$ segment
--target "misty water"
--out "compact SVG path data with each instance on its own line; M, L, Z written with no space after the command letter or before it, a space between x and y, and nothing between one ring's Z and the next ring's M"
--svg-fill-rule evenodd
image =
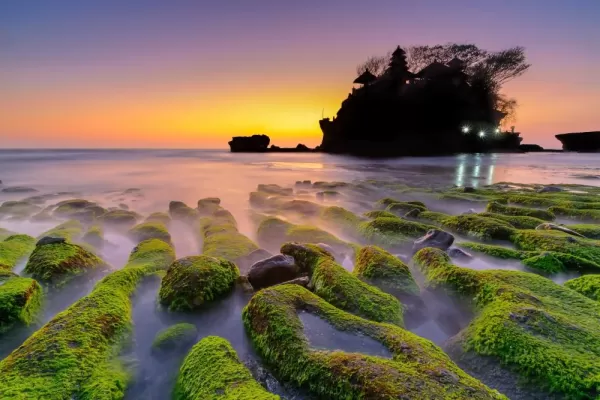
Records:
M181 200L194 207L198 199L205 197L219 197L223 207L231 211L238 222L239 231L256 240L256 226L251 217L248 195L261 183L272 183L290 187L297 181L391 181L419 187L481 186L499 182L600 184L600 166L596 156L564 153L463 155L444 157L374 160L319 154L235 154L217 150L0 150L0 201L19 200L32 196L48 195L38 203L42 207L75 197L97 202L105 208L124 206L143 215L158 211L166 213L170 200ZM184 352L160 360L151 354L151 344L157 332L177 322L190 322L199 329L198 340L209 335L219 335L230 341L240 358L263 384L286 399L309 398L279 384L264 367L254 351L242 324L241 311L252 295L239 289L196 313L169 313L157 307L158 280L144 282L133 299L134 340L129 354L123 355L134 370L134 379L127 393L127 399L162 399L169 398ZM0 346L0 357L5 357L45 322L91 291L100 278L111 271L107 270L48 293L40 321L30 327L16 329L3 336ZM300 314L308 340L316 348L341 350L388 356L387 348L367 337L337 330L316 316ZM408 329L440 345L466 325L472 316L459 306L430 294L424 297L428 311L427 319ZM117 231L107 231L105 237L111 244L100 254L115 270L123 267L135 243ZM178 258L200 253L200 247L190 227L174 220L169 229ZM485 208L485 204L462 204L409 194L405 200L423 200L431 210L459 214L474 209L477 213ZM57 222L38 222L0 220L0 228L36 236L56 226ZM521 264L477 256L461 265L475 269L503 269L524 270ZM347 197L329 203L343 206L356 212L369 211L363 202ZM1 190L9 187L28 187L37 191L29 193L8 193ZM446 314L455 316L454 321L440 320L440 305L444 305ZM559 283L577 275L563 274L552 278ZM352 270L353 260L348 258L342 263L346 269ZM24 261L13 271L24 275ZM328 230L344 239L343 232ZM307 222L299 218L294 223Z

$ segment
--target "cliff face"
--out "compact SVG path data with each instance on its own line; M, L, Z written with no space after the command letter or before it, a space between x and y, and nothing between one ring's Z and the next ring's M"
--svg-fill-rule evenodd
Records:
M231 152L266 152L268 148L270 142L270 138L265 135L254 135L247 137L233 137L229 144Z
M590 152L600 152L600 131L596 131L592 132L570 133L556 135L556 137L563 145L563 150L567 151Z

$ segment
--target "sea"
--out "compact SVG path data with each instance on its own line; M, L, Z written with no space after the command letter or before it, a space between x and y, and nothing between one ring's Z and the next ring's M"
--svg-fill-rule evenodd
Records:
M371 159L316 153L266 153L232 154L225 150L64 149L40 150L0 150L0 201L19 200L35 194L61 194L51 198L47 204L74 197L96 201L105 207L125 207L144 215L157 211L167 212L169 201L180 200L194 207L198 199L205 197L220 197L222 206L231 211L237 219L240 231L251 238L256 238L256 227L249 216L248 195L260 184L276 184L292 187L296 181L358 181L371 180L401 182L410 186L433 188L460 186L480 187L499 182L554 184L600 185L600 154L553 153L505 154L465 154L443 157ZM195 324L199 331L199 338L210 335L223 336L231 342L240 357L262 384L285 399L305 399L309 396L279 383L261 363L254 351L241 322L241 311L251 295L238 290L203 312L183 315L168 313L157 308L156 299L159 283L151 282L141 287L133 302L134 342L130 365L134 375L127 399L168 399L184 353L170 360L155 360L150 352L152 340L158 331L176 322L187 321ZM91 291L99 278L75 289L53 294L45 304L43 315L36 325L14 331L0 341L0 358L4 358L45 322ZM178 258L201 253L196 238L188 226L174 222L170 229ZM368 347L362 338L358 344L336 332L328 332L323 323L314 322L312 331L319 330L314 343L323 343L324 348L343 348L347 342L349 351L355 351L357 345ZM134 244L122 235L107 233L106 239L116 245L103 257L116 269L123 267ZM0 220L0 228L36 236L53 227L56 223ZM450 335L435 326L425 324L417 333L440 344ZM37 191L30 193L6 193L1 190L9 187L27 187ZM23 273L23 264L15 272Z

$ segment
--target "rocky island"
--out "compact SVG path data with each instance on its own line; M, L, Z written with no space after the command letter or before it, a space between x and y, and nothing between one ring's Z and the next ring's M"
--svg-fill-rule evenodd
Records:
M600 131L595 131L591 132L567 133L555 135L556 137L563 145L563 150L567 151L588 152L600 152Z
M237 137L233 137L229 144L231 152L253 152L251 153L260 152L311 152L316 151L316 149L312 149L303 144L299 144L293 148L284 148L274 145L269 146L270 142L270 138L266 135L254 135L245 137L241 136Z

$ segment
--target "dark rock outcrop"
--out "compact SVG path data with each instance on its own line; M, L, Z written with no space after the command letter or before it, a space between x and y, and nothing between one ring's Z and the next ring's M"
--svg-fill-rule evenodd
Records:
M251 135L253 136L245 137L240 136L238 137L233 137L229 144L231 152L266 152L270 143L270 138L266 135Z
M454 240L454 236L447 232L441 230L435 229L431 229L422 237L416 240L413 245L413 251L416 252L424 248L429 247L437 248L445 251L453 244Z
M556 135L556 137L563 145L563 150L567 151L588 152L600 152L600 131L594 131L590 132L570 133Z
M66 239L62 237L55 237L45 236L39 240L36 244L36 246L41 246L50 244L65 243Z
M523 152L543 152L544 150L542 147L536 144L522 144L519 146L519 150Z
M248 280L255 290L292 280L299 276L300 271L299 267L295 264L294 258L290 256L280 254L258 262L252 265L248 274Z

